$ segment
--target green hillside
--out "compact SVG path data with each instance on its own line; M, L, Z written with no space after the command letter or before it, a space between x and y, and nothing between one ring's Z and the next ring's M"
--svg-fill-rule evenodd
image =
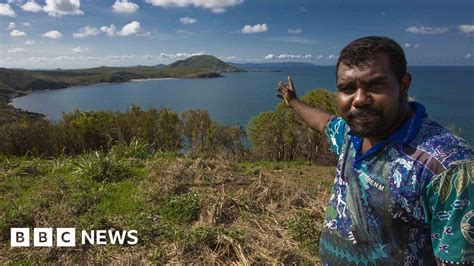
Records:
M196 55L198 56L193 56L186 59L177 61L169 65L167 68L189 68L202 69L206 69L217 72L241 72L245 71L233 66L232 66L213 56L209 55Z

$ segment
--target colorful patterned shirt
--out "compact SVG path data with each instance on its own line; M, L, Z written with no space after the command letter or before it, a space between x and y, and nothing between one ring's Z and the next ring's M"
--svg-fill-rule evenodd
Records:
M332 117L324 129L334 153L339 157L336 176L324 223L320 241L320 259L326 265L436 265L436 258L441 261L451 263L474 263L474 202L470 203L474 198L473 150L465 141L453 135L437 123L428 119L423 105L411 101L410 106L415 112L399 129L384 141L374 146L365 153L361 154L362 139L352 134L348 125L339 117Z

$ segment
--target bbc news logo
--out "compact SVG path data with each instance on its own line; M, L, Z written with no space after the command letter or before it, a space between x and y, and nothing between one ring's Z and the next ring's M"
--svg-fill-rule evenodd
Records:
M84 245L88 244L91 245L105 245L109 244L114 245L134 245L138 243L137 230L125 230L121 231L115 230L81 230L81 244ZM32 237L33 247L52 247L53 243L58 247L76 247L76 228L56 228L55 233L55 242L54 239L53 228L33 228L33 233ZM30 228L11 228L11 236L10 247L31 247Z

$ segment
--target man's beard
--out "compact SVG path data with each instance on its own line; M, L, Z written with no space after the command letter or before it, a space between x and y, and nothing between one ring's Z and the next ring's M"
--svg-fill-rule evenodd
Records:
M345 119L349 126L353 134L359 137L364 138L376 137L385 136L389 130L391 130L394 125L398 119L403 119L403 106L400 102L398 108L395 113L391 114L386 114L380 109L373 107L368 107L360 108L352 112L350 112L346 115ZM357 121L361 119L363 121Z
M372 107L364 107L366 108L361 108L354 111L350 112L346 115L346 121L350 128L352 133L362 138L379 136L382 135L385 130L387 130L387 119L383 111ZM369 120L357 121L358 118L365 119L371 119Z

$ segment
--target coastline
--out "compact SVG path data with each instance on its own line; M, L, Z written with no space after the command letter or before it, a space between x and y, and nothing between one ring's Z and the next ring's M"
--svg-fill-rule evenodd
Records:
M158 80L169 80L180 79L178 78L150 78L148 79L132 79L128 82L141 82L145 81Z
M5 104L4 107L10 109L11 112L15 113L14 117L10 117L5 119L0 119L1 122L7 122L13 120L17 120L14 118L25 117L40 117L44 118L47 116L44 114L38 113L15 107L13 104L14 99L26 96L36 92L44 92L68 89L76 87L81 87L99 85L108 85L120 83L135 82L140 82L152 80L158 80L177 79L175 78L152 78L150 79L131 79L127 81L115 82L105 82L99 83L85 84L71 85L60 88L51 89L51 88L39 90L28 90L21 93L17 95L11 95L5 99L7 101L1 101Z

